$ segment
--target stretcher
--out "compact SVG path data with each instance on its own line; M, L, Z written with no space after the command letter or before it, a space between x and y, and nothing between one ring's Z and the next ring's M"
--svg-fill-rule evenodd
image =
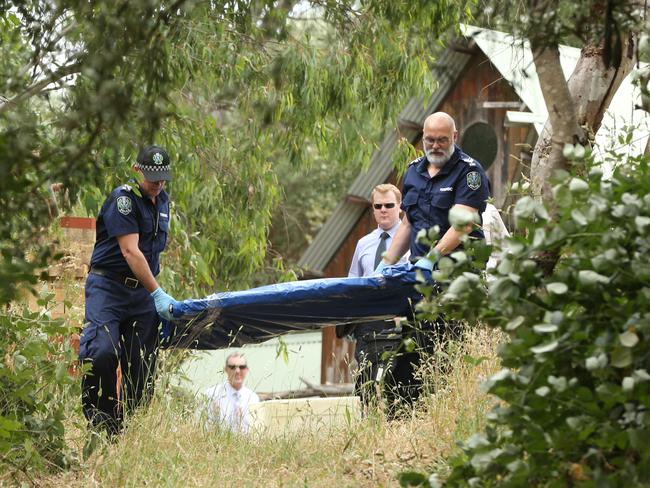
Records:
M408 316L412 314L414 306L423 296L414 286L419 283L432 283L431 272L413 267L410 263L385 267L380 274L367 277L329 278L296 281L270 285L241 291L215 293L205 298L184 300L173 305L173 320L162 325L162 346L167 347L209 350L259 343L292 331L319 329L326 326L360 323L372 320L383 320L399 316Z

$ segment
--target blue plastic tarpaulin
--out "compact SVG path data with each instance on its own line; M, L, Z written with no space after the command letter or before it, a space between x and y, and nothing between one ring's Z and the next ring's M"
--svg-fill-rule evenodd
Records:
M292 331L301 330L312 330L334 325L360 323L372 320L380 320L411 314L414 304L422 298L414 285L423 281L431 282L431 273L426 270L418 270L408 263L384 268L379 275L357 278L328 278L289 282L265 286L243 291L216 293L202 299L189 299L177 303L173 310L174 320L164 328L166 346L196 349L217 349L261 342Z

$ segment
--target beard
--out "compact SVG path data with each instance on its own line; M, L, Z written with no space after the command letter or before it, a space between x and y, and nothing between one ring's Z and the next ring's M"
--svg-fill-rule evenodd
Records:
M428 162L435 167L440 168L444 166L449 160L453 154L455 149L454 144L450 144L448 148L444 152L442 155L438 155L434 154L433 148L425 150L425 155Z

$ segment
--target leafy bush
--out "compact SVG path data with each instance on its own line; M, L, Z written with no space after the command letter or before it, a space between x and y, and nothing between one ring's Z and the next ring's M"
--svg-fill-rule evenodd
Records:
M78 379L69 375L68 368L72 366L75 356L66 339L72 331L61 319L51 320L47 314L29 312L26 308L21 311L3 310L0 314L0 405L0 471L15 477L19 472L28 473L34 468L45 469L56 466L65 467L69 465L72 456L65 444L63 419L68 419L71 399L77 404L80 393ZM45 307L54 296L48 296L38 301L40 306Z
M486 381L486 389L500 400L489 416L486 432L475 435L461 445L463 452L451 461L452 471L444 486L639 486L650 482L650 412L650 372L650 173L647 159L631 159L606 179L601 169L589 162L586 180L561 173L553 190L556 204L552 217L542 204L527 196L518 201L513 211L518 232L503 245L503 260L486 281L467 255L485 255L491 248L482 242L468 244L468 253L456 253L456 261L443 257L436 278L444 283L445 291L422 304L424 314L442 311L453 317L478 320L505 331L511 339L499 347L503 370ZM559 257L550 273L543 272L543 258L550 255ZM418 481L435 486L440 484L435 475Z

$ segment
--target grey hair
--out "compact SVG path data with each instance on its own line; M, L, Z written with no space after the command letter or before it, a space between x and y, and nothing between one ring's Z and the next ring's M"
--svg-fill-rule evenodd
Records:
M240 357L246 360L246 365L247 363L247 361L243 353L239 352L233 352L227 356L225 362L225 366L227 366L229 362L230 359L236 357Z

